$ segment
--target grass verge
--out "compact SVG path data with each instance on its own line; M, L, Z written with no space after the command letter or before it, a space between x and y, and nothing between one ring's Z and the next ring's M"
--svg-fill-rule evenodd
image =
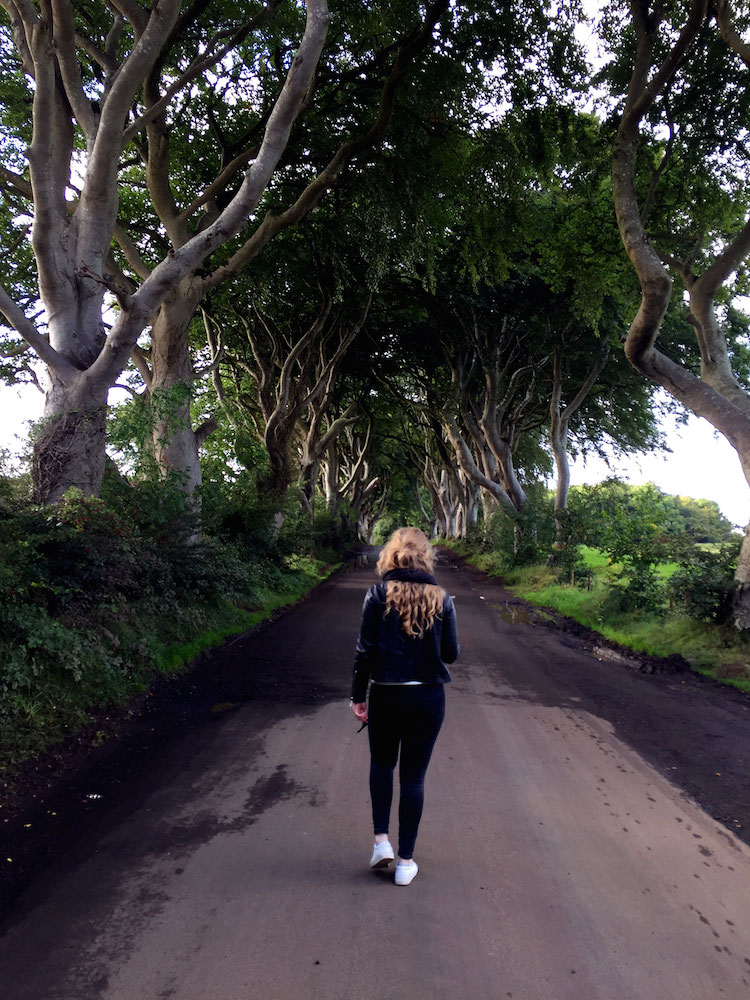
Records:
M270 618L277 611L300 600L339 567L309 557L295 557L284 570L277 571L253 588L252 602L245 606L226 599L171 608L164 615L155 615L153 604L139 606L137 602L110 608L87 621L67 622L70 633L80 637L80 659L72 669L44 669L34 679L34 684L14 693L12 713L4 718L0 731L0 787L10 788L15 768L61 740L83 730L104 713L127 711L128 702L146 691L155 676L173 674L188 669L197 656Z
M616 613L606 610L605 600L612 589L602 578L607 559L595 550L582 552L587 565L594 570L589 589L560 583L551 567L541 564L504 571L499 553L475 553L465 544L451 546L468 562L489 575L502 578L504 585L510 592L534 605L552 609L597 632L607 639L638 652L661 657L680 653L695 671L750 694L750 638L743 637L730 625L716 625L666 613L662 615L639 611ZM668 577L671 564L664 575Z

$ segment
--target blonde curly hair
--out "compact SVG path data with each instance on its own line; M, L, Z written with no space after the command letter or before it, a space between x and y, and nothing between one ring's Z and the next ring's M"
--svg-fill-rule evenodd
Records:
M445 593L442 587L429 584L398 581L386 581L386 615L394 608L399 616L403 629L409 637L420 638L434 626L435 620L441 617ZM434 552L425 534L419 529L412 527L403 527L394 532L382 550L377 565L377 571L381 577L393 569L416 569L432 574L434 566Z

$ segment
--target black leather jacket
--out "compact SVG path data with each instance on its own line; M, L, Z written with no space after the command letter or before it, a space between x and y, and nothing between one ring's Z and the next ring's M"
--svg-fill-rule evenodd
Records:
M352 688L352 700L356 703L364 703L369 680L384 683L403 683L407 681L420 681L426 684L450 682L450 674L445 665L456 660L459 653L455 609L452 597L445 593L442 616L436 619L432 628L418 638L406 636L397 613L394 609L386 615L386 584L381 582L370 587L364 599L360 632L356 649Z

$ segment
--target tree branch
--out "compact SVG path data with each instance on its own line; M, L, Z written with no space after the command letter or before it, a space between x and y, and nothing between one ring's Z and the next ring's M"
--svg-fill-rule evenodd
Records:
M141 279L145 280L151 275L151 270L142 259L138 250L135 244L123 227L118 222L114 228L114 237L117 243L120 247L127 261L133 269L133 270Z
M38 14L29 0L0 0L0 5L7 13L10 21L15 45L20 55L24 72L33 79L35 74L34 67L34 61L30 47L30 41Z
M47 339L40 335L34 325L11 299L4 288L0 287L0 312L4 315L8 322L34 350L43 362L49 366L52 370L69 379L78 374L78 370L51 346Z
M207 438L219 428L219 421L217 415L212 415L195 429L195 434L196 444L198 448L202 448Z
M739 56L746 66L750 67L750 44L743 39L734 27L731 6L728 0L715 0L716 17L720 32L727 45Z
M518 513L508 493L497 483L485 476L479 469L469 448L452 416L444 412L441 416L445 428L455 452L457 464L471 480L484 488L503 504L509 512Z
M87 278L101 285L111 292L117 299L119 304L125 309L127 309L132 298L130 290L119 285L112 275L104 273L100 274L94 271L86 265L82 264L76 268L76 276Z
M161 0L152 8L145 28L128 56L122 64L103 102L99 124L89 155L85 181L79 202L80 216L78 243L78 259L96 271L111 239L117 207L113 193L116 189L118 162L113 152L122 150L123 127L136 92L159 55L165 38L171 30L177 18L182 0Z
M116 71L118 64L109 51L103 51L88 38L77 32L75 34L75 42L76 46L88 54L105 72L108 76L112 76ZM119 24L123 25L123 20L119 16ZM117 24L118 20L114 22Z
M73 149L73 132L67 100L57 75L49 21L42 20L28 32L34 38L30 47L34 61L33 138L27 154L34 202L34 219L32 229L32 242L38 266L40 288L49 313L61 312L70 306L72 270L64 245L68 210L66 192L70 174L70 160Z
M245 150L226 165L209 186L183 210L178 214L178 221L184 223L200 208L215 197L219 193L224 190L227 184L236 173L251 160L255 158L258 154L259 147L256 146Z
M148 359L142 349L136 345L133 349L131 357L135 366L139 373L147 389L150 390L152 383L152 373L148 363Z
M714 298L719 288L750 254L750 219L748 219L740 232L715 260L708 269L696 279L695 284L700 286L702 294Z
M571 418L580 407L588 395L605 366L609 356L611 348L609 340L602 340L598 358L582 383L578 391L569 404L565 405L560 412L560 421L567 425ZM557 353L555 359L557 363Z
M254 18L235 29L229 35L228 41L219 49L212 53L212 49L222 38L227 36L227 32L217 32L208 43L204 52L194 58L186 70L167 89L164 94L125 130L122 144L126 144L150 123L156 120L166 109L174 96L182 90L192 81L219 62L249 34L264 23L274 11L274 7L268 4Z
M640 215L642 223L645 226L655 199L656 190L661 179L668 165L672 155L674 147L675 133L673 121L669 121L669 138L665 148L664 153L658 167L652 174L648 191L644 200Z
M84 93L80 67L76 53L74 20L70 0L51 0L53 19L53 42L66 95L75 116L89 144L93 142L96 133L97 121L90 102Z
M410 65L429 42L436 24L449 6L449 0L440 0L428 6L424 22L409 35L400 48L388 78L382 90L378 114L372 126L359 136L342 144L327 165L307 186L292 205L278 216L268 212L260 225L239 250L224 264L220 266L205 280L206 288L212 288L234 274L258 254L274 235L296 223L312 210L335 182L342 171L358 154L380 142L385 135L393 110L398 89Z
M157 266L134 297L133 307L127 315L121 314L109 334L105 348L90 369L92 379L105 378L125 363L143 326L156 311L170 290L189 273L195 271L207 256L239 232L264 191L286 145L293 124L314 76L315 70L326 36L330 19L326 0L308 0L305 31L281 92L269 119L258 156L247 172L240 189L215 222L190 240Z
M700 30L707 13L707 0L691 0L689 13L677 40L668 53L663 62L646 84L646 75L650 62L650 56L652 49L652 36L658 29L661 12L655 13L653 18L654 26L648 25L647 4L644 0L631 0L631 7L636 25L638 40L637 68L632 81L624 114L640 120L665 86L673 77L689 47ZM635 90L640 88L640 93L636 95Z
M113 8L126 18L130 23L133 28L136 41L138 41L146 26L148 19L148 12L135 0L106 0L109 6Z

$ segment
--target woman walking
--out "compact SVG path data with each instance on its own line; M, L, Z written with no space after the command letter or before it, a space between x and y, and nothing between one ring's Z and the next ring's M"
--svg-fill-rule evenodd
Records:
M370 783L375 840L370 868L387 867L395 857L388 835L395 765L399 761L400 791L398 857L394 883L408 886L419 871L413 853L423 806L425 773L444 717L445 705L444 684L451 679L445 664L454 662L459 652L453 599L438 585L433 575L434 554L427 538L419 529L409 527L396 530L382 551L376 568L383 581L370 587L365 597L355 659L352 692L352 708L357 719L368 725L371 758Z

